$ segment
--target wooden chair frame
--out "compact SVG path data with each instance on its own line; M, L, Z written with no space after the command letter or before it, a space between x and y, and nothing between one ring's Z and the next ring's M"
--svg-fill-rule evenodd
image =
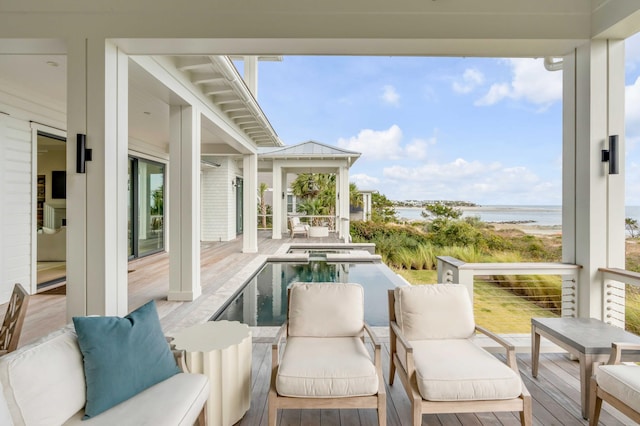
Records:
M289 220L290 228L290 237L293 238L295 234L304 234L308 239L309 235L309 225L308 225L301 223L295 224L294 218L290 218Z
M29 300L29 295L20 283L15 283L13 292L9 301L0 331L0 355L4 355L17 349L20 336L26 313Z
M590 412L589 421L590 426L594 426L598 424L601 409L603 400L605 401L637 423L640 423L640 413L636 411L619 399L600 388L597 382L596 375L591 377L590 387L591 385L589 407ZM610 358L606 365L613 365L620 364L622 359L623 351L629 350L640 351L640 344L613 342Z
M272 344L272 367L271 382L268 397L268 426L275 426L277 421L277 409L323 409L327 408L338 409L372 408L377 409L379 426L386 426L386 394L382 371L381 354L381 344L368 325L364 323L364 329L369 336L374 352L374 363L379 382L377 394L369 396L363 396L328 398L285 397L277 394L276 381L279 366L280 354L280 348L284 336L288 336L288 315L289 309L287 309L287 320L280 328ZM364 334L361 340L365 341ZM290 289L288 296L290 302Z
M396 321L395 310L395 295L393 290L389 290L390 348L390 367L389 386L393 385L396 369L411 403L412 413L412 425L417 426L422 425L422 414L428 414L489 412L520 411L521 425L532 425L532 402L530 394L522 382L522 394L518 398L497 400L459 401L429 401L422 398L417 385L413 352L413 348L403 335ZM507 365L519 374L515 353L515 347L496 335L481 327L475 326L476 331L483 333L504 347L507 353ZM402 346L406 355L405 363L407 371L400 360L397 350L397 344Z

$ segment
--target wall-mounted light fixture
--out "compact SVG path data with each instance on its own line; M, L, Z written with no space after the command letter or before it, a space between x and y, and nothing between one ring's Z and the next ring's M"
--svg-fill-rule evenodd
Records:
M609 150L602 150L602 162L609 162L609 174L618 174L618 135L609 135Z
M77 140L76 163L76 173L86 173L86 161L92 161L92 150L86 148L86 134L77 134Z
M236 188L238 185L237 178L235 178L231 180L231 184L232 188Z
M285 192L282 192L282 199L285 199Z

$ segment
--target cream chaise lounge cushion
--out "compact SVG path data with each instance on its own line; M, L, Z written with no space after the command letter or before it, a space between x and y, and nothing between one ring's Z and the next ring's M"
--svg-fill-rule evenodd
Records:
M376 394L378 389L378 378L375 368L361 339L357 337L319 338L297 337L288 337L286 350L281 361L276 382L276 388L279 395L293 397L346 397L372 395Z
M288 336L297 337L353 337L362 335L364 324L364 290L359 284L345 283L293 283L290 293L289 314ZM332 315L327 315L328 311Z
M520 377L514 370L483 349L467 339L444 339L442 340L423 340L410 342L414 349L414 359L417 385L423 399L433 401L489 400L518 398L522 391Z
M623 402L636 411L640 412L640 367L633 365L617 364L615 365L602 365L598 367L596 374L596 379L599 387Z
M349 283L295 283L291 286L290 293L288 334L285 352L279 366L276 387L278 395L294 397L344 397L374 395L378 390L378 378L375 367L361 338L364 328L364 291L361 285Z
M456 284L439 284L437 285L403 286L394 288L396 321L406 339L410 341L428 339L445 339L467 338L471 337L475 331L475 325L470 298L466 287ZM455 318L455 321L443 321L443 318Z
M84 409L77 413L62 426L135 426L142 425L165 426L193 426L209 394L209 384L207 378L203 375L197 374L179 373L149 388L129 399L87 420L82 420Z
M457 284L437 284L439 285L407 286L394 288L396 321L401 330L413 348L413 353L417 386L423 399L434 401L486 400L518 398L522 391L522 383L518 374L504 363L477 345L470 338L475 334L475 324L471 302L467 288ZM402 365L407 371L406 354L402 345L397 345L397 353Z
M12 353L0 357L0 381L4 384L2 390L15 425L60 425L85 406L85 382L82 356L78 347L76 335L71 327L64 327Z

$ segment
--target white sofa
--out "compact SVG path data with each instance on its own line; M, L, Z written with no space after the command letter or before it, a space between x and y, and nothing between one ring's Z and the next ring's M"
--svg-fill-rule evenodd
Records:
M62 227L58 229L44 228L37 233L37 261L66 261L66 227Z
M197 421L211 390L206 376L198 374L179 373L147 389L133 397L92 418L82 421L85 403L85 380L82 355L78 346L76 334L70 325L48 335L33 344L28 345L0 358L0 425L50 426L54 425L113 426L135 426L144 424L158 426L191 426Z

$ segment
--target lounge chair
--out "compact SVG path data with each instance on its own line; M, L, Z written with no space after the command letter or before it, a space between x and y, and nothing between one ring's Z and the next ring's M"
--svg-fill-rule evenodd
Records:
M598 424L602 401L605 401L623 413L635 422L640 424L640 366L633 364L621 364L622 352L626 350L640 351L640 344L624 343L613 343L611 355L607 364L598 366L595 370L595 374L591 379L590 406L590 420L589 424L593 426Z
M293 238L295 234L304 234L308 239L309 233L310 226L306 224L301 223L299 217L290 217L290 237Z
M389 291L390 337L390 349L391 353L389 385L393 384L396 369L411 403L413 426L420 426L423 413L453 413L519 411L522 425L530 425L532 421L531 398L518 373L514 348L497 336L475 325L472 306L466 287L459 285L436 284L417 286L403 286ZM506 365L472 341L476 331L482 332L506 348L507 352Z
M276 426L278 409L369 408L378 409L378 426L386 426L386 397L381 365L381 345L364 321L364 290L359 284L339 283L294 283L290 289L287 320L277 335L272 347L272 377L268 400L268 426ZM365 331L369 336L374 347L373 363L364 342ZM280 355L280 346L286 334L286 343Z

